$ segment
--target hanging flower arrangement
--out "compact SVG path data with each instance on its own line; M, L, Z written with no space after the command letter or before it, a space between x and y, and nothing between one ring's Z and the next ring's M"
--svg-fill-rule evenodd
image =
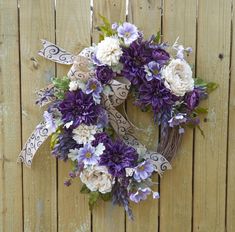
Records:
M43 121L38 125L26 143L18 159L30 166L37 149L50 135L51 141L52 156L71 163L72 167L65 185L70 186L74 179L79 178L83 184L81 192L89 195L89 205L91 210L98 199L109 200L116 204L123 206L130 218L134 218L129 204L130 201L137 203L150 197L158 199L160 194L153 189L156 184L152 178L155 172L162 176L164 171L171 168L170 163L175 156L186 128L199 127L199 114L207 113L207 109L200 107L200 102L208 97L209 93L218 86L214 83L208 83L200 79L193 77L192 69L184 57L192 52L191 47L185 48L176 41L172 46L161 41L160 33L145 40L141 31L134 25L128 22L111 24L103 17L104 25L100 26L100 42L82 50L78 55L74 55L47 41L43 41L43 49L38 53L44 57L55 62L71 66L66 77L54 77L51 84L37 92L38 97L36 104L40 106L49 105L44 114ZM135 105L143 111L152 111L155 123L160 126L160 140L156 151L150 151L134 137L132 123L116 110L117 106L124 103L129 93L134 97Z

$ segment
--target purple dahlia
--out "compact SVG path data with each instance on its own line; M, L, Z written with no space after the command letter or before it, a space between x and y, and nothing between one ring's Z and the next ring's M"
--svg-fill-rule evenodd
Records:
M137 39L139 40L133 41L129 47L124 47L123 50L123 54L121 58L120 57L120 61L123 65L123 69L122 73L127 79L131 81L132 85L137 86L138 86L142 83L145 78L146 73L145 70L144 65L148 64L152 59L152 50L149 46L149 42L148 41L144 41L141 39Z
M72 128L76 128L78 126L82 123L89 125L96 124L99 114L102 110L101 106L96 104L91 94L86 94L81 91L82 90L78 90L76 91L71 91L73 92L68 91L65 96L65 99L60 103L59 108L60 111L62 115L62 119L64 123L68 123L73 122L72 127Z
M161 80L154 79L148 82L145 82L140 86L139 91L139 98L137 102L140 106L151 106L153 111L155 115L160 112L168 110L178 99L175 95L171 94L170 90L166 88Z
M105 165L108 169L110 174L111 174L115 177L121 177L125 176L125 168L128 168L135 167L138 157L136 150L132 147L128 146L123 142L120 140L116 140L116 141L105 144L106 149L100 157L100 165Z
M103 143L105 147L106 145L107 144L111 142L111 141L110 137L104 132L99 132L101 133L98 133L94 135L95 139L95 140L92 141L92 146L96 147L96 145L97 147L99 143Z
M97 66L96 71L96 76L99 81L103 84L108 84L116 75L109 67L105 65L106 66Z

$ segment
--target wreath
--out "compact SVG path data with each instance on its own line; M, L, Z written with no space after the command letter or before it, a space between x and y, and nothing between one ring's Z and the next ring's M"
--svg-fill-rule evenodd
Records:
M89 194L89 205L91 210L98 199L110 200L115 204L123 206L129 217L133 218L129 203L131 201L138 203L151 195L155 199L159 199L159 193L153 190L155 183L152 178L155 172L161 176L164 171L171 168L170 164L176 153L183 135L187 127L198 127L202 131L199 126L199 114L207 113L207 109L198 105L207 95L218 86L213 82L208 83L198 78L193 78L192 69L184 57L192 52L191 47L185 48L176 41L172 46L161 41L160 33L151 36L148 40L144 40L142 32L134 25L128 22L111 24L106 18L102 17L104 24L98 27L100 34L100 42L82 50L78 55L74 55L47 41L43 40L43 49L39 51L39 55L55 62L67 65L72 65L66 77L54 77L51 84L37 92L38 98L36 102L39 106L48 105L48 109L44 113L44 119L36 128L26 143L18 158L29 167L37 150L46 139L51 135L51 143L52 155L58 159L72 162L71 172L64 185L69 186L75 178L79 177L83 185L80 192ZM117 111L116 107L124 103L129 93L135 98L134 104L143 111L152 111L154 116L154 122L160 126L160 140L156 151L150 151L135 138L133 125L128 118Z

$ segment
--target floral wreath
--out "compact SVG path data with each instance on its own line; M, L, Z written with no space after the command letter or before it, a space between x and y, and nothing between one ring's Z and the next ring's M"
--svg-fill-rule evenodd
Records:
M207 109L198 106L202 99L206 99L209 93L218 86L214 83L207 83L200 79L194 79L191 68L185 59L185 55L193 52L190 47L186 48L178 44L178 38L172 47L160 41L160 33L154 35L148 40L144 40L143 35L136 26L128 22L111 24L106 18L102 17L104 25L98 27L100 32L100 42L82 50L78 55L74 55L47 41L43 40L43 49L39 51L39 55L58 63L72 65L67 75L61 78L57 77L52 78L52 84L38 91L36 104L40 106L48 105L48 109L44 113L44 119L36 128L26 143L19 156L21 161L30 166L37 149L51 135L51 143L52 155L63 161L71 161L72 169L65 183L68 187L74 178L79 177L83 184L80 192L89 194L89 205L91 210L98 199L110 200L115 204L123 206L129 217L133 218L132 212L129 205L130 200L137 203L151 195L155 199L159 199L159 193L153 190L155 183L152 179L154 172L161 176L164 171L171 168L170 163L175 156L186 127L199 127L199 114L207 113ZM133 124L115 108L124 102L129 93L135 97L135 105L144 111L154 111L154 122L160 126L160 140L156 151L150 151L135 138L133 130Z

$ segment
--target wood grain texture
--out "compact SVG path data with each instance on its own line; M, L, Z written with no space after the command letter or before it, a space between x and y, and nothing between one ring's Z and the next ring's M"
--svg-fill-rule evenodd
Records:
M219 83L219 87L215 92L211 94L208 100L204 102L204 106L209 106L209 112L206 120L202 121L201 126L205 134L205 138L202 137L199 131L196 131L195 146L194 181L194 211L193 228L195 232L225 232L225 218L226 162L227 140L228 97L229 79L230 42L231 1L209 0L207 1L199 1L198 18L198 43L197 64L197 75L205 79ZM222 56L222 59L218 58Z
M173 170L166 172L161 180L160 191L160 232L169 232L173 231L178 232L184 231L189 232L191 231L192 203L192 173L193 151L193 132L191 129L187 128L183 141L176 157L172 164ZM164 0L163 19L163 37L165 42L169 42L171 46L179 35L179 43L184 45L186 47L191 46L194 52L186 60L195 65L196 30L196 11L197 9L196 0Z
M107 202L99 201L97 207L92 211L93 217L93 232L110 232L108 231L117 232L125 232L125 216L123 208L117 206L113 206L111 202ZM125 17L126 0L116 0L112 1L106 0L94 0L93 13L93 22L92 41L96 43L98 42L99 34L95 27L98 25L102 24L99 14L104 16L112 22L124 21L126 16Z
M233 22L232 27L232 41L231 46L232 44L231 53L231 62L230 66L231 70L230 85L229 108L229 113L228 136L228 144L227 175L227 204L226 202L227 207L226 216L227 214L226 222L227 232L231 232L235 231L235 176L235 154L234 156L235 150L235 132L234 134L235 128L235 17L234 10L235 2L234 0L232 1L233 7L233 13L232 17Z
M140 30L144 32L145 38L147 38L151 35L156 33L161 30L161 1L159 0L150 1L138 0L129 1L128 16L128 21L135 24ZM129 97L127 104L127 113L129 118L135 125L141 129L140 131L136 130L136 136L147 148L155 150L157 146L158 142L158 126L154 125L153 117L153 113L144 113L140 111L137 107L133 105L134 99ZM133 203L132 206L135 219L133 222L127 219L127 232L134 232L147 231L152 232L158 230L158 200L154 200L149 197L149 199L137 205ZM155 181L159 182L158 181L158 176Z
M23 143L25 142L35 127L42 119L43 110L36 106L34 95L35 91L48 85L50 79L54 74L55 71L54 64L37 55L37 51L41 48L40 39L44 38L53 42L54 40L54 0L22 0L20 3L20 28L21 68L22 83L21 87L22 95L22 125ZM23 172L24 221L24 232L37 231L57 231L57 217L56 172L56 160L50 156L50 151L49 144L45 143L40 149L34 159L34 161L31 169L24 167Z
M77 55L82 48L90 45L90 0L71 0L69 1L57 0L56 11L56 41L59 46ZM80 180L76 179L71 186L67 187L62 183L67 179L71 166L70 162L65 163L61 161L58 161L58 232L77 231L90 231L90 213L88 206L87 195L80 194L81 183ZM57 76L60 77L66 75L70 67L71 66L57 65Z
M21 165L16 163L16 158L21 148L21 127L20 104L20 86L19 63L19 51L18 28L18 16L17 1L11 0L4 2L0 0L0 232L9 231L23 231L22 210L22 176Z

